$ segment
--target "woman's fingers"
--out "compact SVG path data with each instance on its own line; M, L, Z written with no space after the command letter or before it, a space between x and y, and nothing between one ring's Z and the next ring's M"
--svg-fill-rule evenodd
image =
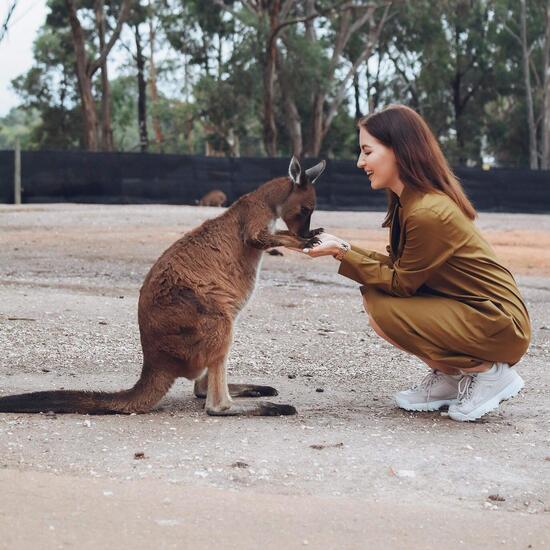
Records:
M338 250L338 243L335 241L327 241L316 244L312 247L304 248L303 252L307 254L311 257L316 257L330 255L334 255Z

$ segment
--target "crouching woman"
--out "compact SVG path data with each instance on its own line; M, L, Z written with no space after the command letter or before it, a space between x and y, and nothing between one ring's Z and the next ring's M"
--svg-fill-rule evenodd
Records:
M363 118L359 121L361 151L357 165L366 172L373 189L388 189L389 207L383 226L391 229L387 255L355 246L327 233L320 234L320 244L304 251L311 257L331 255L340 262L339 273L359 283L371 325L377 334L395 346L418 357L432 369L419 384L396 395L397 406L414 411L432 411L448 405L450 418L460 421L472 421L497 408L501 401L515 396L525 383L512 366L520 360L528 348L531 330L528 312L512 275L500 262L473 222L476 212L449 167L436 140L424 120L412 109L399 105L390 105L383 110Z

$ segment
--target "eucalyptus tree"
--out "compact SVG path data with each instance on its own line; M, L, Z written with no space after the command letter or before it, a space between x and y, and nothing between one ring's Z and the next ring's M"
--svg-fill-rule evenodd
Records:
M124 22L128 15L131 0L123 0L112 32L107 40L105 34L105 13L104 0L77 2L77 0L64 0L68 21L70 25L75 59L75 64L82 109L85 148L93 151L98 149L98 119L93 92L93 76L100 68L102 72L102 106L103 122L102 127L103 145L106 150L112 150L112 132L110 128L110 101L108 85L108 78L106 65L108 56L119 37ZM92 28L97 30L99 41L99 47L95 56L94 45L88 43L95 37ZM91 22L89 27L83 26L82 16Z
M44 24L39 30L33 44L33 65L29 70L12 81L12 86L22 101L21 109L34 113L33 117L33 126L26 145L31 148L54 148L61 149L82 146L82 120L74 65L75 61L71 36L67 26L60 22L56 8L61 4L61 0L50 0L49 4L51 11L48 15Z
M435 3L425 0L403 3L395 19L389 22L383 45L387 56L394 68L385 74L382 94L384 102L395 100L409 104L423 115L441 141L450 160L455 163L480 163L484 146L483 137L485 129L485 105L494 98L495 90L494 46L491 39L495 24L489 0L445 0Z
M533 169L540 167L550 169L550 0L514 0L495 0L495 7L502 34L507 34L511 39L511 43L502 36L500 42L509 52L509 60L522 75L523 91L523 104L527 121L529 149L529 166Z

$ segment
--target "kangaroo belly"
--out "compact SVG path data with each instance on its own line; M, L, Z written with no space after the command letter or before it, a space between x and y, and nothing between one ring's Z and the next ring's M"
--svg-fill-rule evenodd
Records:
M251 257L233 258L232 262L220 262L212 261L209 266L193 265L193 261L186 261L183 257L176 262L169 259L154 266L145 281L140 293L140 324L147 319L141 319L155 310L155 316L161 316L164 310L167 316L173 315L177 309L178 316L213 316L222 315L226 318L235 318L247 303L254 291L256 284L261 261L261 253Z

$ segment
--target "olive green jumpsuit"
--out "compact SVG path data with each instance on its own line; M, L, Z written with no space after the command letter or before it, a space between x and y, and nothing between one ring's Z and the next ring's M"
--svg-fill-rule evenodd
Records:
M423 193L405 186L393 213L390 232L389 256L354 246L343 256L339 273L362 284L361 290L366 300L369 313L385 334L405 350L419 357L441 362L457 369L475 368L485 362L504 362L512 365L518 362L527 350L531 335L529 315L512 274L498 262L494 252L474 224L447 195L438 192Z

